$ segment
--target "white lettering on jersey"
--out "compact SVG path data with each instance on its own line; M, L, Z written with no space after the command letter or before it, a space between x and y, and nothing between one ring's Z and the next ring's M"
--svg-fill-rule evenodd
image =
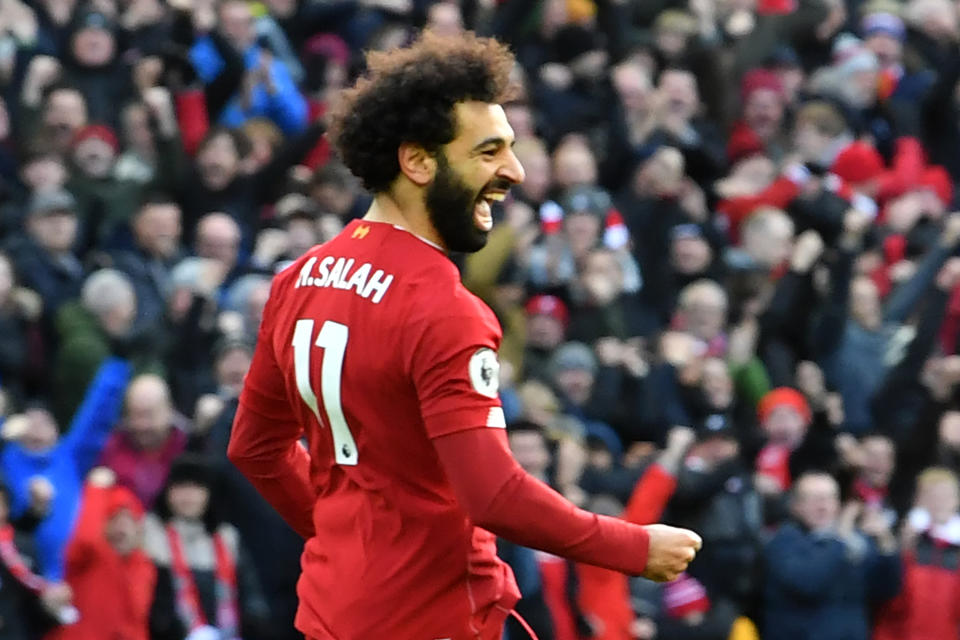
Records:
M368 298L372 292L375 292L371 301L378 304L383 297L394 278L393 274L389 274L384 278L385 271L378 269L367 283L362 294L362 298Z
M325 256L320 262L318 266L318 271L317 286L323 286L329 275L329 269L335 259L331 256Z
M492 398L497 398L499 383L499 365L496 354L491 348L481 348L471 356L468 367L470 381L475 390L482 395Z
M352 267L355 261L352 257L345 262L339 281L333 284L334 287L340 289L344 289L344 290L348 288L348 284L346 275Z
M344 268L345 262L344 258L337 258L337 259L330 272L329 276L326 281L322 286L331 286L336 287L339 279Z
M366 284L371 268L370 263L365 263L356 270L351 277L345 288L347 290L354 289L358 295L361 294L363 289Z
M299 288L301 286L309 286L313 285L314 281L310 274L317 260L315 257L311 257L302 267L295 288Z
M352 290L364 299L369 299L376 304L382 300L394 278L393 274L387 274L381 269L377 269L371 277L372 263L364 263L351 272L356 259L336 258L332 256L327 256L320 260L316 257L312 257L303 264L294 288L309 287L330 287L348 291Z

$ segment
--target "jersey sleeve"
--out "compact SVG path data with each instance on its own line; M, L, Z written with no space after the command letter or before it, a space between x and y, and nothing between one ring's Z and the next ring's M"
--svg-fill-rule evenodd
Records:
M429 438L434 438L465 430L484 427L505 428L505 420L498 393L499 383L499 364L497 352L501 336L499 327L492 313L478 302L468 301L445 309L435 309L417 324L419 328L411 345L411 371L423 420Z
M273 326L271 309L276 301L268 301L251 365L244 382L228 448L228 457L264 497L296 531L306 538L312 537L314 530L312 511L316 495L310 480L310 458L306 450L299 442L303 430L292 411L286 395L283 375L273 352L272 338Z

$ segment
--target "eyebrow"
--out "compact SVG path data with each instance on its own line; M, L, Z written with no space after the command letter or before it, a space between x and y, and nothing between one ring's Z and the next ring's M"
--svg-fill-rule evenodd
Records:
M494 136L495 137L488 137L473 147L472 151L476 152L488 146L494 145L500 147L507 146L506 138ZM514 146L517 139L513 139L509 144L510 148Z

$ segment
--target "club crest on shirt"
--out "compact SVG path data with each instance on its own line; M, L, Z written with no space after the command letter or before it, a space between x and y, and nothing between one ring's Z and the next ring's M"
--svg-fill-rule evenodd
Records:
M471 383L473 387L478 393L491 398L497 397L499 385L499 364L496 353L492 349L486 348L481 348L473 354L470 360L468 370Z

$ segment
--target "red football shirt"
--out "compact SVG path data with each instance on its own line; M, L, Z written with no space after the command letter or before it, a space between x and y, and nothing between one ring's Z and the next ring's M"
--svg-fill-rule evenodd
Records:
M296 626L309 636L342 640L357 638L434 639L475 637L475 630L495 630L520 596L510 569L496 557L494 536L474 526L457 503L430 439L478 427L503 428L504 417L497 393L497 353L502 333L492 310L463 287L457 269L440 248L392 224L354 221L336 238L312 250L276 277L264 313L255 356L240 399L242 410L262 417L276 432L256 436L265 440L304 431L310 454L310 484L316 496L312 512L314 534L306 544L298 590L301 602Z

